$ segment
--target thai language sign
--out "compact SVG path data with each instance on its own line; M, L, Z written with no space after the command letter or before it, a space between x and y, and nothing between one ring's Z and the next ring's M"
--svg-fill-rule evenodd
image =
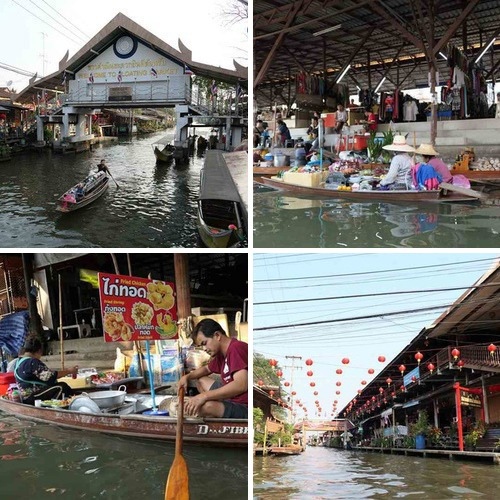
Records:
M467 406L476 407L480 408L482 405L480 396L476 394L469 393L465 391L460 391L460 400L462 405Z
M113 274L99 273L98 277L104 336L106 342L128 341L135 340L161 340L177 338L177 315L174 284L156 280Z

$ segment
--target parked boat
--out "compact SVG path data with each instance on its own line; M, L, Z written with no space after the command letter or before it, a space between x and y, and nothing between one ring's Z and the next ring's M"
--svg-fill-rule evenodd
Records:
M483 197L482 193L467 189L462 188L458 189L447 183L446 188L425 191L401 190L395 191L371 190L357 190L359 191L330 189L322 187L312 187L286 182L283 179L275 177L268 178L262 177L261 182L268 186L298 194L308 194L325 198L346 199L368 202L377 201L404 202L468 202L475 201L479 198Z
M173 159L175 148L175 146L171 144L171 138L165 137L151 144L152 148L157 161L158 162L166 163L171 161Z
M291 167L290 166L276 167L262 167L254 166L253 169L253 178L255 179L261 177L270 177L275 176L280 172L284 172L288 171Z
M91 203L101 196L106 190L109 184L109 178L104 171L99 171L88 176L81 182L74 186L63 194L56 202L56 210L66 213L68 212L72 212Z
M47 424L54 424L62 427L117 435L170 441L175 442L177 417L153 415L140 413L119 414L110 412L118 409L106 412L90 413L87 406L80 411L58 408L40 407L19 403L0 397L0 410L17 417ZM225 447L248 447L248 421L243 419L191 418L187 417L184 422L183 431L183 441L198 444Z
M218 248L238 247L245 246L246 230L244 226L243 203L237 188L220 151L208 151L200 178L200 192L198 202L198 231L203 242L207 247Z

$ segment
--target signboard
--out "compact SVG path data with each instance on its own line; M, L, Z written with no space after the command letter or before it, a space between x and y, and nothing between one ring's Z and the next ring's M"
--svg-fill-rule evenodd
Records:
M461 405L465 406L476 407L480 408L482 406L481 401L481 399L479 395L470 393L466 391L460 391L460 397Z
M141 340L164 340L177 338L177 315L174 284L161 281L135 277L103 273L99 273L98 277L104 336L106 342Z
M403 379L403 383L405 387L406 387L411 384L420 379L420 375L419 366L418 366L412 370L405 375L404 375ZM413 379L412 381L413 377L415 377L414 380Z
M113 87L109 88L109 101L132 101L132 87L125 86L123 87Z

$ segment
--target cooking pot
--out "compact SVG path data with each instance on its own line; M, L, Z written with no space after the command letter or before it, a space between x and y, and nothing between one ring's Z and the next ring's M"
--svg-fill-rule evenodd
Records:
M274 158L274 166L276 167L280 167L289 166L290 164L290 156L288 155L275 155Z
M90 393L84 394L95 402L101 409L116 406L122 405L127 395L126 390L126 386L121 385L118 390L101 391L97 391Z

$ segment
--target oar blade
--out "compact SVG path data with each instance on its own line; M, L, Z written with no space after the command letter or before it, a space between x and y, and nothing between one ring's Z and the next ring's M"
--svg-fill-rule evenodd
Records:
M189 500L189 486L188 471L186 461L182 455L177 455L172 464L168 477L165 493L165 500Z

